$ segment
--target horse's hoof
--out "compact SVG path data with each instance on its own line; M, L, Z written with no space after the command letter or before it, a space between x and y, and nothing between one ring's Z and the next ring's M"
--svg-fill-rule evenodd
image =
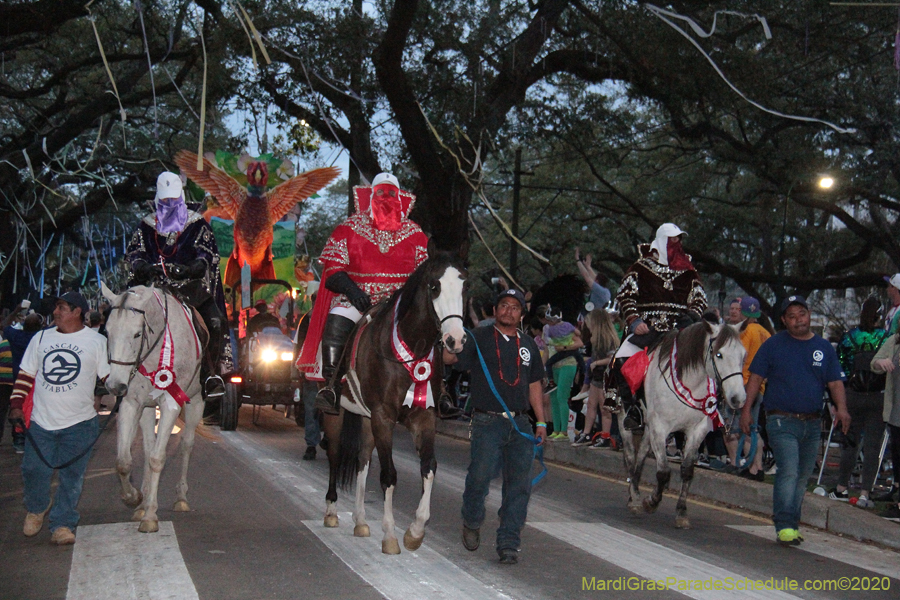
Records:
M424 538L424 534L418 538L414 537L408 529L404 535L404 547L410 551L414 551L420 548L423 542Z
M370 537L370 527L366 524L359 524L354 527L353 535L356 537Z
M649 513L654 513L658 507L658 503L654 503L652 499L648 497L643 499L642 505L644 512Z
M397 555L401 553L401 552L398 540L395 538L391 538L382 541L382 553L392 555Z
M145 510L141 508L139 508L133 512L131 520L135 522L138 522L143 521L143 518L145 514Z
M184 500L179 500L175 502L173 507L173 511L178 512L190 512L190 508L188 503Z
M681 529L690 529L691 525L689 519L686 517L676 517L675 524L676 528Z
M138 530L142 533L154 533L159 531L158 521L154 520L152 521L141 521Z
M134 494L122 495L121 498L123 502L126 506L130 508L134 508L138 506L142 503L143 499L143 495L140 491L136 491Z
M337 515L326 515L324 519L324 526L330 528L334 528L338 527L339 520Z
M639 501L630 501L627 505L627 507L632 514L640 514L644 512L643 504Z

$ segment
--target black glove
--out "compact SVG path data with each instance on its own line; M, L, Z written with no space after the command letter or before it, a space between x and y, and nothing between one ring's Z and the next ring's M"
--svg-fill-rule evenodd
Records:
M340 271L328 277L325 283L325 287L332 292L345 295L353 306L358 310L363 313L371 307L371 301L368 295L359 288L346 272Z
M206 271L206 263L201 259L196 259L184 265L178 264L172 265L169 269L169 273L172 279L176 280L191 279L197 279L202 278Z
M134 275L134 279L137 284L143 284L151 282L159 276L163 274L162 268L158 265L152 265L143 260L137 260L132 264L132 268Z

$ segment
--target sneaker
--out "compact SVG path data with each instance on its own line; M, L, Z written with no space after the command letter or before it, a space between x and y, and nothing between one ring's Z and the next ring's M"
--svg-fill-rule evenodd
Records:
M610 437L603 438L605 437L597 437L594 441L590 446L591 449L608 448L612 446L612 444Z
M828 493L827 497L831 499L845 502L849 502L849 491L845 489L844 491L838 491L837 488L834 488Z
M480 545L480 529L471 529L463 525L462 539L464 547L470 551L476 551Z
M725 462L718 458L713 458L709 460L709 468L713 470L720 471L724 471L729 464Z
M875 502L868 498L863 496L861 496L857 499L856 506L859 508L867 509L868 508L875 508Z
M679 463L683 461L683 456L681 451L676 449L675 450L667 449L666 454L667 459L671 462Z
M555 432L549 436L549 439L553 441L557 441L568 440L568 438L567 434L560 432Z
M582 446L589 445L591 440L590 436L586 433L582 432L574 440L571 445L573 447L578 447Z
M899 488L895 486L886 491L879 494L874 494L869 498L875 502L884 501L889 502L895 499L895 497L898 497L898 492Z
M710 468L710 462L707 454L699 454L696 462L696 466L704 468Z
M888 520L900 523L900 507L896 504L891 504L883 511L878 515Z
M518 560L517 553L518 555L518 551L514 549L503 549L498 551L500 564L506 564L508 565L517 564Z
M571 399L571 401L580 401L586 399L589 395L589 391L584 391L574 395Z
M773 476L776 475L777 471L777 466L778 465L774 464L773 465L765 470L765 475L769 476Z
M57 545L70 545L75 543L75 534L67 527L60 527L52 532L51 543Z
M37 535L41 531L45 516L51 507L49 505L46 510L40 513L27 513L25 519L23 527L23 532L25 536L30 537Z
M307 461L315 460L317 452L315 446L308 446L302 458Z
M23 454L25 449L25 445L26 439L24 433L20 433L14 431L12 436L13 442L13 446L16 454Z
M557 386L552 384L545 388L545 389L543 393L546 394L551 394L557 390Z
M787 528L777 531L777 541L780 545L787 546L799 546L801 542L798 531L794 529Z

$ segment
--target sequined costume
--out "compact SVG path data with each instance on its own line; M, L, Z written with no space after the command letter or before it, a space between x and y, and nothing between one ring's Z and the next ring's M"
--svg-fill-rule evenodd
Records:
M627 270L616 297L623 318L628 326L637 319L641 319L652 329L658 332L666 332L675 329L677 323L684 314L689 312L699 317L707 309L707 298L698 274L695 269L677 270L656 260L649 244L642 244L637 247L641 258Z
M335 229L327 242L319 260L322 267L321 281L326 282L334 273L343 272L370 298L373 305L387 299L393 292L401 287L416 268L427 259L427 238L419 226L407 218L416 198L404 190L399 193L402 209L399 229L391 231L378 229L370 213L371 187L355 187L354 192L356 212ZM322 381L321 362L316 360L329 311L337 307L352 308L352 303L346 295L333 292L323 285L319 289L308 333L297 366L311 379Z
M216 241L210 226L198 212L189 211L183 231L164 234L157 232L155 214L151 214L142 219L127 248L125 257L128 270L128 286L149 283L136 276L134 266L142 261L150 265L162 265L163 273L157 274L152 283L169 287L183 300L198 309L207 321L209 313L218 313L218 318L225 314L225 299L219 272L219 255ZM198 259L205 263L204 273L198 278L177 279L166 275L177 265L186 265ZM220 374L230 373L233 369L231 346L223 341L223 351L219 354L218 369ZM203 310L207 306L218 310Z

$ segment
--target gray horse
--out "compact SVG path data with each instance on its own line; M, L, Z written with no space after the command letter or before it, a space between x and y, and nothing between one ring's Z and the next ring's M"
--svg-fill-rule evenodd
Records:
M686 515L686 501L700 444L710 430L711 418L716 415L720 399L734 410L742 408L746 398L742 376L742 370L746 353L735 330L726 325L714 325L703 320L679 332L670 332L652 353L645 382L645 429L635 456L632 433L623 427L624 411L617 414L623 439L623 452L630 481L628 508L634 513L655 511L669 482L671 473L666 454L666 441L669 434L678 431L684 432L686 438L681 469L682 486L676 509L676 528L690 528L690 522ZM639 488L643 464L651 449L656 459L657 487L650 497L642 500Z
M110 374L105 385L112 394L123 397L118 417L117 456L116 467L122 486L121 498L127 506L134 508L133 520L140 521L139 532L158 532L157 499L159 479L166 460L166 447L176 421L183 408L185 426L180 435L181 476L176 487L177 499L172 510L183 512L190 510L187 500L187 472L196 429L202 418L204 405L199 374L203 353L200 338L194 327L190 310L164 290L151 287L138 286L116 295L103 283L103 295L110 301L112 309L107 325ZM139 422L141 427L145 460L141 491L135 489L131 481L132 461L131 449ZM157 407L160 414L158 428L155 428Z

